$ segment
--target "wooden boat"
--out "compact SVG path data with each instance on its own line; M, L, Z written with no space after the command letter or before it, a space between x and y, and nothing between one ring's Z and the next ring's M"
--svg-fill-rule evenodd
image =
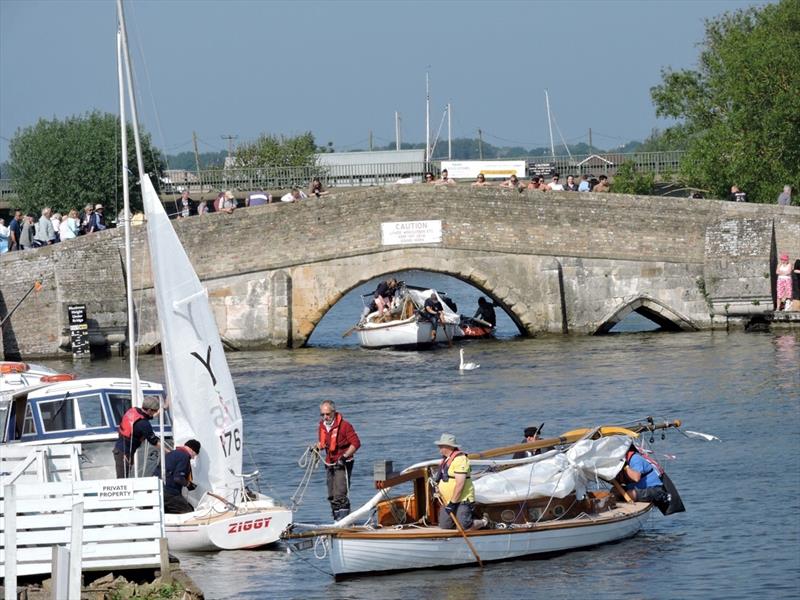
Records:
M431 347L435 344L450 343L459 331L459 315L453 311L443 299L443 294L432 289L414 288L403 285L397 292L389 315L382 315L377 312L368 313L354 328L362 347L370 348L422 349ZM435 343L431 339L432 323L420 316L425 301L431 294L435 294L442 304L445 315L445 322L440 323L437 329Z
M335 578L434 567L453 567L564 551L618 541L640 532L653 505L647 502L633 502L613 479L624 463L626 451L640 432L680 426L680 422L657 424L650 422L630 428L610 427L574 430L556 438L490 450L469 455L473 468L492 467L489 472L473 475L476 491L476 516L489 516L490 528L466 531L438 528L437 517L440 504L431 487L431 469L440 461L430 461L411 466L400 473L376 478L376 487L380 490L372 500L337 523L305 531L295 528L284 534L291 551L298 552L313 548L315 558L327 560ZM522 450L545 450L543 454L521 459L496 459ZM413 493L389 497L390 488L404 483L412 483ZM500 481L515 481L524 483L528 479L528 489L496 485ZM606 482L606 487L619 490L619 497L609 489L588 487L595 479ZM370 517L366 525L354 525Z
M458 331L455 337L472 338L479 339L493 337L495 328L489 323L480 319L472 317L467 317L462 314L460 321Z

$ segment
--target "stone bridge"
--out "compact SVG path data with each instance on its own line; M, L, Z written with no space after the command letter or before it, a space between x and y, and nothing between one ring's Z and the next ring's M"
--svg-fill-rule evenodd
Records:
M800 208L606 194L514 192L465 186L439 187L416 185L351 190L292 204L274 204L176 221L174 225L209 295L224 341L233 348L303 345L328 310L351 289L372 278L412 268L452 275L480 289L505 309L523 334L561 333L602 334L633 310L672 330L706 329L724 323L726 314L771 310L769 263L773 229L778 249L800 257ZM93 345L124 341L126 322L122 231L107 231L46 248L0 256L0 317L13 307L38 277L44 287L30 296L2 329L6 357L55 355L68 349L67 305L87 304ZM134 228L134 283L140 346L147 351L159 342L144 228ZM382 245L382 222L441 220L442 241L428 244Z

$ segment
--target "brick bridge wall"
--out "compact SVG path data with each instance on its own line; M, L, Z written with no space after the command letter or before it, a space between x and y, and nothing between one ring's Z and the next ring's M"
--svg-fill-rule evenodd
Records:
M275 204L177 221L175 227L209 295L224 341L236 348L303 345L328 309L352 288L374 277L406 269L421 269L450 274L472 284L501 303L524 333L593 333L606 331L633 309L671 328L706 329L727 312L760 311L770 307L769 258L773 221L778 248L800 257L800 212L799 208L607 194L512 192L505 190L415 185L359 189L293 204ZM38 277L44 288L30 297L2 329L5 355L46 356L68 350L66 305L87 303L93 344L123 341L126 323L122 231L112 230L34 251L0 255L0 316L10 310ZM133 273L140 345L145 349L159 343L145 228L135 228ZM419 246L381 246L382 222L441 219L443 242Z

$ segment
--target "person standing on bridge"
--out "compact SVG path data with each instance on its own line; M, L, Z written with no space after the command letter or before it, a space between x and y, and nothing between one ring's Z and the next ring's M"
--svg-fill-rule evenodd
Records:
M600 175L598 183L592 188L592 192L601 192L601 193L610 191L610 187L608 181L608 177L605 175Z
M176 218L186 218L197 214L197 205L195 201L190 198L188 190L184 190L179 199L175 201Z
M354 454L360 447L361 443L352 425L337 411L333 401L325 400L320 405L320 420L318 428L318 438L317 449L326 451L326 478L328 497L334 520L339 521L350 513L349 489L351 476L354 464Z
M447 169L442 170L440 179L435 182L436 185L453 185L457 183L454 179L449 178L449 174Z
M777 281L777 305L776 310L788 311L791 307L792 287L792 268L790 264L788 254L785 253L780 255L780 261L776 269Z

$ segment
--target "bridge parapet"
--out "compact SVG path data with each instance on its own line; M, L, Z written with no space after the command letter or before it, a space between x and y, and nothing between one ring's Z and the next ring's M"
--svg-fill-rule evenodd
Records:
M725 307L758 306L766 309L770 303L769 262L773 221L778 249L800 257L800 212L799 208L607 194L548 193L451 186L410 185L357 189L290 204L280 203L176 221L175 228L208 292L224 339L233 347L302 346L329 308L352 288L374 277L407 269L425 269L452 275L472 284L501 303L524 333L593 333L601 331L628 306L640 312L650 312L681 328L713 327L713 315L725 315ZM66 305L86 302L94 335L120 331L126 321L120 231L107 231L34 251L0 256L0 315L14 306L35 277L41 277L45 288L22 306L2 332L7 356L55 355L66 348ZM145 349L159 343L144 228L134 228L134 283L141 343ZM441 220L442 243L398 246L382 246L381 224L387 222Z

